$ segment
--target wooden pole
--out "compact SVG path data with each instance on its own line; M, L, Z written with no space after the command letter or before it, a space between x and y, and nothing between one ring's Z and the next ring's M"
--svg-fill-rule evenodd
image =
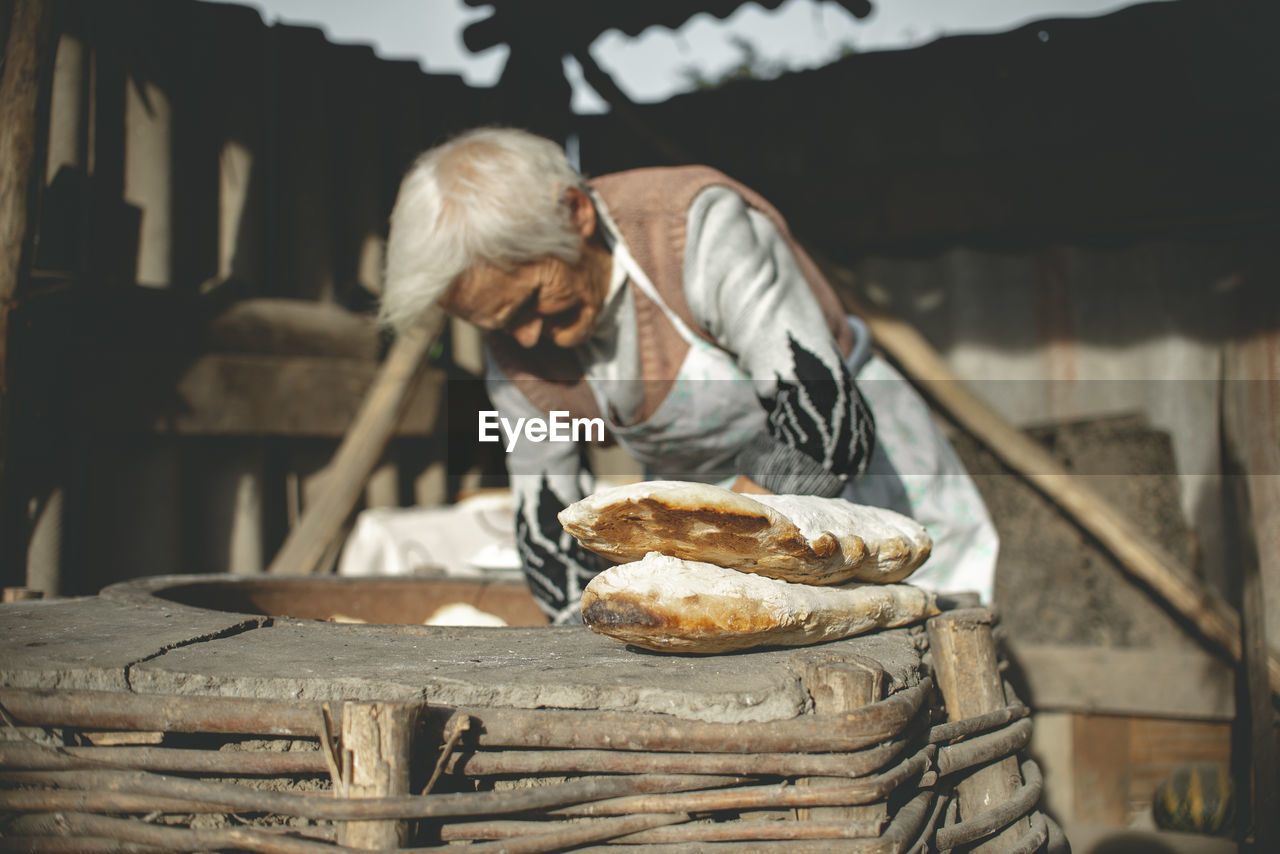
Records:
M8 320L23 272L29 265L35 230L34 225L35 205L42 162L39 142L43 136L39 116L42 86L48 88L46 77L52 52L52 4L43 0L14 0L0 79L0 161L0 345L0 391L7 395L9 389L7 368Z
M1280 762L1275 734L1275 713L1268 684L1267 604L1276 594L1267 587L1280 581L1280 535L1274 521L1280 500L1280 414L1280 336L1275 332L1248 340L1229 343L1224 349L1219 419L1225 519L1229 533L1227 558L1240 579L1243 657L1236 673L1236 729L1234 755L1240 839L1250 830L1255 851L1280 851Z
M351 798L403 796L408 794L412 759L412 736L419 709L419 705L402 702L368 702L350 701L343 705L341 746L342 776L336 793L338 797ZM405 847L408 841L409 823L403 820L346 821L338 826L338 843L349 847L379 850Z
M396 339L331 462L324 490L312 506L305 509L298 525L292 530L268 569L271 574L312 574L317 572L327 554L331 554L343 525L350 514L408 402L414 379L425 359L431 345L443 328L444 314L436 307Z
M25 583L26 550L29 533L25 514L24 477L15 475L23 450L14 439L12 353L10 335L11 316L32 259L44 160L43 141L46 135L44 110L49 93L54 39L52 0L17 0L0 8L10 10L0 77L0 578L7 584Z
M807 656L803 658L801 680L813 701L813 713L818 714L837 714L850 713L881 699L884 688L885 673L878 664L868 659L859 660L833 654ZM879 829L888 821L887 802L881 801L858 806L797 808L796 818L803 821L859 822L870 823ZM796 781L797 786L808 787L813 781L808 778L801 778Z
M928 621L927 628L936 679L944 700L949 721L961 721L1001 709L1007 705L990 624L991 612L981 609L947 612ZM1010 756L976 769L956 784L960 817L962 821L972 819L1009 800L1021 789L1023 781L1017 756ZM1023 817L970 850L987 854L1010 851L1031 830L1028 818Z

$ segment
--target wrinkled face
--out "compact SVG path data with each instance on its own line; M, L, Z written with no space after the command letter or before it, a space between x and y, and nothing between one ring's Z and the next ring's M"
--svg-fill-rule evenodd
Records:
M572 348L586 341L594 328L606 295L612 267L611 254L601 243L593 239L597 224L594 206L587 195L576 188L570 188L565 195L572 224L583 241L580 259L573 265L552 256L510 269L489 265L478 266L456 280L440 299L443 310L485 330L505 332L527 349L545 340L561 348Z
M588 247L577 265L570 265L560 259L547 258L509 270L487 265L475 269L458 280L444 295L441 305L446 311L485 330L505 332L527 349L544 340L562 348L572 348L584 342L593 330L607 290L609 269L592 248Z

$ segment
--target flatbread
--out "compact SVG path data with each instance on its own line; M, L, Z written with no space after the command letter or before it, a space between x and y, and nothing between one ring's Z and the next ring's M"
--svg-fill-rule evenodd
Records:
M880 584L843 587L822 587L787 582L654 552L637 561L608 568L586 586L581 602L584 623L594 631L636 646L659 651L717 653L763 646L800 646L843 638L879 629L906 625L939 613L933 593L907 584Z
M850 581L889 583L903 580L927 559L932 543L927 531L918 522L890 510L854 504L843 499L796 495L746 495L708 484L672 481L650 481L603 489L567 507L558 517L565 529L585 547L616 562L636 561L651 551L790 581L812 584L838 584Z

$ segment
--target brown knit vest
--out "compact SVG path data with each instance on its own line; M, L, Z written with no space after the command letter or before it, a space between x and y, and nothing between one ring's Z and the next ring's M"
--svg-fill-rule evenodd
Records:
M762 196L711 167L695 166L638 169L594 178L589 183L604 203L638 265L643 269L668 307L694 332L714 344L693 318L684 291L683 270L687 231L687 212L697 194L711 185L725 185L738 192L749 205L769 218L786 239L825 316L833 339L847 357L854 343L838 298L813 261L792 237L783 218ZM507 377L517 382L522 393L541 411L568 410L573 417L598 417L600 413L573 352L542 342L530 349L521 348L509 335L489 332L486 342ZM649 418L665 398L687 354L688 346L658 305L633 288L642 379L646 381L639 420Z

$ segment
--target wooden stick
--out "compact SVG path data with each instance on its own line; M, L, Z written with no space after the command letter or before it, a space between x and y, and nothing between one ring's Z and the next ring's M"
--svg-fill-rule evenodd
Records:
M813 702L813 713L818 714L837 714L852 713L879 700L884 691L885 673L879 664L869 659L843 658L830 653L813 655L803 659L801 666L801 679ZM796 818L802 821L865 823L874 824L876 836L888 818L887 805L882 799L875 802L856 806L802 807L795 810ZM806 787L818 781L803 777L796 780L797 787Z
M6 831L15 831L0 838L0 851L12 851L24 854L174 854L175 850L192 850L193 843L181 849L162 847L101 836L89 836L41 835L55 833L69 833L72 829L47 816L23 816L9 821ZM254 828L266 839L296 839L332 843L334 838L333 826L313 826L289 828L267 827ZM330 847L328 851L338 854L342 849ZM144 826L150 822L133 822ZM16 835L21 830L25 835ZM235 850L243 850L237 845Z
M120 840L110 840L102 838L65 837L53 836L10 835L0 838L0 851L20 852L20 854L172 854L172 850L154 846Z
M610 840L624 835L688 821L689 815L635 815L618 818L613 818L590 824L577 824L555 827L545 832L496 842L469 845L464 849L470 854L539 854L572 848L585 844Z
M341 848L322 842L287 837L277 834L243 827L220 829L196 829L160 826L132 820L69 812L50 817L44 827L22 828L29 834L32 830L43 831L34 835L84 837L95 837L151 845L167 850L241 850L273 854L358 854L355 849Z
M312 574L318 571L326 554L330 552L407 404L409 390L413 388L413 380L444 323L444 313L435 307L419 322L399 336L393 344L349 429L331 462L324 490L312 506L306 508L299 523L290 533L267 570L272 574Z
M142 772L84 771L16 772L0 772L0 783L18 785L51 785L66 789L111 791L124 794L197 801L229 811L265 812L330 821L372 821L394 819L430 819L507 814L574 805L590 801L637 794L680 792L712 787L739 785L745 778L724 776L658 775L584 778L524 790L386 797L377 799L337 798L324 794L269 791L228 783L197 780Z
M755 819L741 820L725 820L682 825L628 835L627 844L664 843L679 843L752 840L865 838L879 836L880 823L827 821L763 820ZM447 841L494 839L515 839L550 828L591 826L598 823L617 821L616 818L579 820L575 822L530 821L502 821L450 824L441 828L441 839Z
M1052 502L1114 557L1120 568L1147 589L1159 601L1189 622L1201 637L1236 663L1241 660L1242 650L1240 618L1236 610L1217 593L1196 578L1127 518L1126 514L1065 469L1045 449L1009 423L965 386L923 336L907 323L857 301L845 294L846 302L868 325L876 342L909 378L938 408ZM1268 651L1268 673L1272 692L1280 696L1280 655L1272 647ZM848 273L825 259L819 262L839 279L848 278Z
M936 725L930 728L928 738L930 742L938 744L983 733L1017 720L1025 718L1030 714L1029 708L1021 703L1015 703L1007 707L961 721L950 722Z
M324 759L325 766L330 778L332 788L336 791L341 787L343 778L341 765L338 758L334 742L334 736L333 717L330 704L325 702L319 706L317 718L317 734L321 753Z
M922 774L930 765L934 755L932 746L927 746L877 776L852 780L811 780L809 786L793 786L786 783L754 786L742 786L681 793L624 796L556 809L555 814L565 816L595 816L658 812L679 812L700 813L724 810L864 805L882 800L907 781Z
M909 851L923 850L922 843L931 833L938 815L937 805L942 801L930 790L922 790L899 809L890 825L879 838L806 840L802 839L715 842L711 841L700 843L695 847L699 854L721 852L728 854L899 854ZM631 844L630 836L616 840L625 848L616 845L579 848L579 854L687 854L691 847L686 843Z
M771 776L863 777L881 768L904 748L907 740L897 738L859 751L827 753L751 753L745 754L649 752L601 750L532 750L504 749L461 754L453 757L445 767L450 772L472 777L513 774L595 773L732 774Z
M445 728L444 735L445 740L430 777L423 788L422 794L429 794L444 772L454 750L463 736L471 727L471 718L464 713L450 718Z
M156 811L174 814L225 813L225 809L221 806L187 798L170 798L153 795L89 790L55 790L32 788L16 790L0 790L0 811L18 814L57 812L132 814L145 815Z
M316 703L219 697L137 694L107 691L61 691L0 688L0 706L19 723L36 726L63 726L86 729L212 733L315 737Z
M997 804L975 816L945 828L938 829L935 839L938 849L946 850L978 840L1008 826L1034 810L1042 795L1043 779L1036 762L1029 760L1022 765L1026 780L1025 785L1006 801Z
M978 609L945 613L928 621L927 630L937 679L950 721L959 721L1004 708L1007 704L990 625L990 612ZM972 819L1009 800L1021 789L1023 783L1017 757L1011 756L977 769L956 784L961 820ZM972 849L983 854L1005 854L1013 849L1020 837L1030 832L1029 821L1020 818L998 834Z
M40 78L50 70L48 59L53 48L52 3L45 0L17 0L4 7L10 15L5 32L7 36L0 80L0 150L5 154L0 160L0 395L8 396L8 320L25 267L29 267L31 247L35 233L33 200L38 196L39 178L43 173L40 145L41 133L39 110L42 86L48 88L51 82Z
M684 844L729 841L774 840L851 839L872 839L878 836L883 825L881 821L837 820L730 820L670 827L634 834L627 839L627 844Z
M847 752L903 737L916 720L933 684L927 677L921 683L862 709L858 715L806 715L785 721L740 723L733 726L638 713L554 710L490 709L452 712L436 708L438 726L447 725L442 715L469 714L478 730L474 742L481 748L503 747L723 753ZM20 724L34 726L63 726L86 729L249 734L315 737L317 726L316 703L215 697L31 690L0 687L0 705Z
M941 747L937 753L936 770L941 777L978 765L989 763L995 759L1014 755L1029 743L1033 727L1031 718L1022 718L1001 729Z
M227 751L153 747L71 747L55 748L43 745L14 742L0 742L0 767L15 769L66 770L70 769L109 768L235 776L323 775L328 767L319 751Z
M341 764L350 768L350 774L341 780L336 796L346 798L380 798L406 795L409 791L412 735L419 708L417 704L398 702L366 702L352 701L344 704L342 720L342 753L351 759ZM406 820L345 821L339 826L338 843L355 848L380 849L402 847L408 842L409 826Z
M52 0L17 0L3 5L0 15L9 15L0 45L0 160L0 474L0 585L15 586L26 584L27 546L30 533L25 504L31 474L22 459L32 450L23 444L22 435L30 430L31 415L17 414L12 397L13 372L10 333L12 315L31 264L37 227L38 201L43 183L46 142L48 96L51 91L52 57L56 40Z
M841 752L859 749L903 736L932 690L932 681L926 677L921 683L861 709L857 715L803 715L789 720L765 722L742 722L729 727L718 723L684 720L666 716L619 712L495 709L468 711L481 727L474 743L483 748L504 747L727 753L820 752Z

